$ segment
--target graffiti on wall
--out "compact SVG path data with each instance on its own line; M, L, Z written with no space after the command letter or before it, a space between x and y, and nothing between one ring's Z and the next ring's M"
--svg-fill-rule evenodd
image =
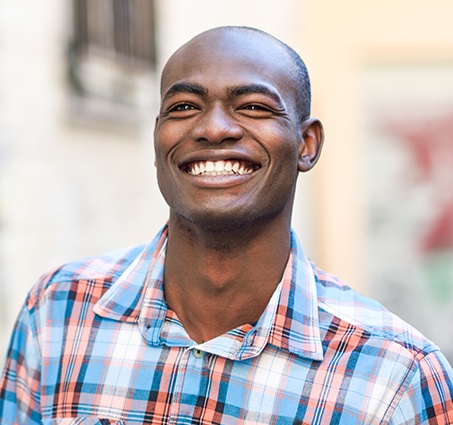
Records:
M453 67L426 66L419 68L414 66L376 69L368 72L364 79L364 125L366 143L369 221L368 226L368 273L372 294L440 345L451 361L453 357L453 329L450 325L453 321Z

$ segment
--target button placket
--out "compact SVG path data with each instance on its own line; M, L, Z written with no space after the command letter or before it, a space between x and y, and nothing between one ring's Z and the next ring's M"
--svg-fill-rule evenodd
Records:
M187 369L189 361L190 352L187 348L182 350L181 354L179 357L179 361L174 365L177 365L175 376L174 385L171 391L173 397L172 400L169 413L169 425L178 424L179 413L181 405L181 398L183 394L184 388L184 383L186 376Z
M184 376L179 380L180 388L180 393L177 401L178 403L178 410L174 409L174 414L169 424L179 424L179 419L183 417L188 418L193 417L197 408L193 403L193 397L206 397L208 387L206 381L203 377L203 371L206 366L204 357L207 353L199 348L199 345L195 345L191 347L186 347L184 359Z

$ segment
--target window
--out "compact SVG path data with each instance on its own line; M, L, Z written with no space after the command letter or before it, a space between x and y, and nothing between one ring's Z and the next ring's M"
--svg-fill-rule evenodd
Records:
M72 99L72 110L77 118L111 126L120 125L136 125L140 116L136 110L145 108L152 101L154 78L154 67L156 59L155 41L154 6L153 0L73 0L73 32L69 50L69 76Z

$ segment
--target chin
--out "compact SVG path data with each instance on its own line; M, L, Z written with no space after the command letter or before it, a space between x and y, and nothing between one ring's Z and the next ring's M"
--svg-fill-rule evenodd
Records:
M246 233L253 232L264 225L274 220L278 220L278 217L282 216L283 210L269 210L264 213L261 211L251 210L249 205L248 208L238 208L234 209L218 208L214 209L204 208L202 210L192 211L188 214L181 214L175 213L174 216L180 223L184 222L193 229L195 227L206 232L219 233L228 233L229 235L238 234L245 236Z

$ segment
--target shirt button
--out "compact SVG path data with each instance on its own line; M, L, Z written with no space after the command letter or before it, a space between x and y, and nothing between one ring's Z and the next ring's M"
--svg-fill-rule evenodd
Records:
M194 348L192 352L195 357L199 359L203 357L204 353L205 352L199 349L195 348Z

